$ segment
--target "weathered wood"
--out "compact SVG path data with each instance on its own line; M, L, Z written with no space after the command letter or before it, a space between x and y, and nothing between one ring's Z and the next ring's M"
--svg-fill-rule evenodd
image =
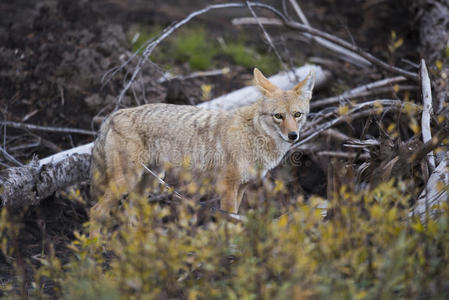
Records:
M429 179L425 188L420 195L418 200L411 214L413 214L424 218L427 211L429 214L429 216L437 215L440 210L439 205L440 204L449 199L449 195L447 191L447 187L449 184L449 153L446 153L444 158L431 175Z
M43 199L49 196L56 191L64 189L74 184L87 180L89 177L90 159L93 143L89 143L78 147L61 152L41 160L36 159L26 166L6 169L0 176L0 201L3 206L19 208L28 205L36 205ZM249 105L259 99L260 95L257 89L252 87L246 87L215 99L198 105L205 108L229 110L243 106ZM326 72L320 67L312 65L306 65L288 73L284 72L270 77L271 81L283 89L292 88L300 79L305 77L311 70L315 70L316 80L316 87L322 86L328 77L328 72Z
M421 1L418 13L422 13L420 20L420 43L423 50L426 61L430 69L434 69L431 73L432 85L435 95L433 99L433 106L437 115L444 110L446 104L449 100L449 48L449 0L429 0L427 1Z
M21 167L9 168L0 176L1 188L2 186L1 201L2 205L10 207L17 208L29 205L35 205L58 190L80 182L88 178L90 163L90 154L74 154L54 164L46 164L41 166L38 160L34 160L28 165Z

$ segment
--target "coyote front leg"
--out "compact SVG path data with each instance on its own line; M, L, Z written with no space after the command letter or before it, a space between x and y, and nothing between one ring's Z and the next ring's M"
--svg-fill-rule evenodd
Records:
M240 189L241 183L240 178L234 168L229 167L224 173L218 185L218 191L221 199L220 206L221 209L232 213L238 213L241 197L243 194L243 190L240 194Z

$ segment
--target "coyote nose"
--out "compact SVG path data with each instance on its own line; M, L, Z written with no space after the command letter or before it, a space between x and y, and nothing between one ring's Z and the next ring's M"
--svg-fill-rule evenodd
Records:
M288 138L293 141L297 139L298 135L296 132L292 131L288 133Z

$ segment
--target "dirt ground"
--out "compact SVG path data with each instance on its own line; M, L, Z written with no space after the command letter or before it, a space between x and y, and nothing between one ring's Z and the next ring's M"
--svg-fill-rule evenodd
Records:
M45 126L76 128L97 131L102 118L113 109L127 72L132 70L132 63L104 86L101 80L107 71L121 64L132 48L127 34L133 25L160 25L164 27L211 2L216 3L225 1L185 0L172 1L112 0L83 1L47 0L31 5L29 1L19 0L0 3L0 119ZM313 26L354 42L378 57L407 69L414 69L403 58L416 62L420 56L416 21L408 1L353 1L320 0L316 1L302 1L303 8ZM63 192L59 192L41 203L40 207L32 207L16 214L24 225L17 243L22 251L16 257L17 263L26 258L37 259L42 250L51 243L62 258L66 243L73 239L73 230L82 230L82 224L87 220L86 205L78 201L73 201ZM214 85L210 99L248 84L250 69L231 64L224 59L223 64L230 67L230 75L194 79L178 82L176 86L157 83L160 73L148 64L142 72L146 97L149 102L168 102L191 105L190 99L199 99L202 84ZM270 29L283 57L289 57L301 61L310 61L317 57L324 58L324 67L332 71L332 79L327 88L316 93L316 98L335 94L343 89L381 78L381 72L367 72L344 62L322 49L299 40L297 34L286 30ZM34 131L3 127L0 134L3 147L20 162L26 163L35 155L42 158L60 151L93 141L95 136ZM290 175L289 189L301 190L307 195L313 194L326 195L326 161L319 162L303 154L300 164L289 169ZM231 18L250 15L245 9L231 9L205 15L193 23L205 26L216 37L244 32L251 38L249 42L269 48L257 27L232 26ZM9 276L8 258L0 256L0 280ZM388 49L393 33L404 40L404 44L394 52ZM1 169L15 165L0 154ZM124 106L137 105L132 95L127 95ZM191 72L187 66L181 64L176 70L183 75ZM281 1L266 1L281 9ZM87 198L86 183L80 187ZM175 88L182 92L169 94Z

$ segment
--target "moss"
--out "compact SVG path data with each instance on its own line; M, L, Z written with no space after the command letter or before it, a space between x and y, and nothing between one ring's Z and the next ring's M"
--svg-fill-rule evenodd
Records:
M217 52L216 45L208 39L205 30L201 28L195 28L188 30L182 30L173 38L172 43L173 48L171 51L176 60L182 62L188 62L191 68L195 70L201 69L199 70L211 68L214 64L213 59Z
M245 37L240 37L234 41L225 43L220 46L218 42L202 27L195 27L191 28L183 28L175 32L163 43L156 48L152 55L152 60L160 64L173 65L187 63L192 70L203 70L213 68L220 64L220 60L224 57L228 59L234 64L250 69L257 67L265 73L269 75L274 73L279 70L280 65L278 60L273 53L267 52L248 45ZM133 30L129 35L129 39L132 43L133 47L133 51L142 51L141 47L149 40L159 35L162 31L162 27L158 26L147 27L143 26Z
M239 42L229 43L223 50L224 54L228 55L232 59L235 64L240 65L247 68L252 68L256 66L264 72L265 74L270 75L276 72L279 68L279 61L276 56L270 53L262 53L258 52L255 48L249 47L245 45L244 40Z

